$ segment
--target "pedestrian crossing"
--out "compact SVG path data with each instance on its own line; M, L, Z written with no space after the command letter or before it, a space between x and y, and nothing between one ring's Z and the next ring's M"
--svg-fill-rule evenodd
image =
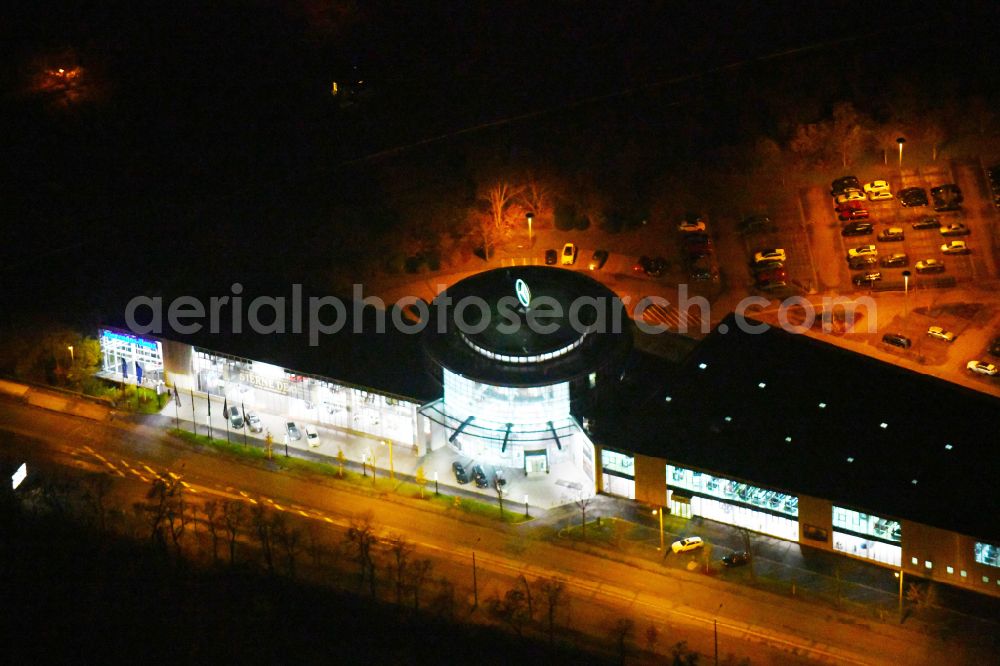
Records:
M701 309L696 306L691 307L686 311L682 311L673 305L663 305L655 303L649 305L642 310L641 315L642 320L648 325L660 327L679 333L691 333L702 332L704 323L701 317Z

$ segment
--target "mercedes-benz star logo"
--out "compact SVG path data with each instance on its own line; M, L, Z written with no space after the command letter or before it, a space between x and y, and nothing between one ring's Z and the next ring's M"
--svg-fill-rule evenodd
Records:
M522 306L527 309L529 306L531 299L531 292L525 280L518 278L515 284L515 291L518 299Z

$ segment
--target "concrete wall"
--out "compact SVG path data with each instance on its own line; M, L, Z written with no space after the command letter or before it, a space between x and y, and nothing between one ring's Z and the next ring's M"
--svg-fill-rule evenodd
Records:
M974 560L976 539L952 532L908 521L901 521L903 538L902 549L902 563L904 571L913 573L923 577L994 596L1000 597L1000 568L978 563ZM933 566L928 570L925 562L930 562ZM950 565L954 571L949 574L947 569ZM913 565L912 558L917 558L917 563ZM966 577L961 576L962 571L966 571ZM984 575L989 582L983 582Z
M798 507L799 515L799 541L804 545L828 550L832 550L832 505L830 501L799 494L799 503ZM825 542L822 538L820 530L825 531Z
M175 386L179 389L194 389L193 366L192 358L193 352L193 347L187 344L168 340L161 340L163 353L164 373L164 380L170 385Z
M635 500L653 506L666 506L666 461L662 458L636 454L634 458L635 480Z

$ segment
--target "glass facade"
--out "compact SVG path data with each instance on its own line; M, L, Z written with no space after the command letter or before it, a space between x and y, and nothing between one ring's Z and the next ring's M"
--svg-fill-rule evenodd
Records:
M606 471L626 476L629 478L634 478L634 457L614 451L605 449L601 451L602 459L602 469Z
M798 497L728 479L724 477L719 477L667 464L666 469L668 487L688 490L693 492L718 498L729 502L745 504L752 507L756 507L798 518Z
M556 423L570 417L570 395L568 382L538 387L506 387L476 382L451 372L444 371L444 401L450 413L461 415L474 415L477 419L501 424L528 425L545 424L550 421Z
M832 521L834 527L833 546L835 550L856 556L895 566L901 566L901 548L898 544L901 540L901 525L896 521L886 519L849 509L833 506Z
M162 345L159 341L146 339L135 335L101 328L99 332L99 341L102 354L102 371L119 379L134 381L138 376L137 371L141 372L143 383L155 383L163 379L163 360Z
M793 541L798 541L799 533L798 518L798 497L728 479L668 464L666 468L666 483L671 490L670 509L673 514L688 517L694 515Z
M1000 546L988 543L976 542L974 549L974 557L976 562L982 564L996 567L1000 567Z
M341 384L316 377L292 373L278 366L196 349L194 359L197 389L214 395L225 396L234 404L242 404L245 409L255 409L325 426L363 433L407 444L414 444L417 404L352 386Z

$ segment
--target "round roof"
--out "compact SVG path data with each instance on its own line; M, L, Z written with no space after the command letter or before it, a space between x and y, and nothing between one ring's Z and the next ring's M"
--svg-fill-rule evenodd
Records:
M439 295L431 305L429 324L424 333L425 350L435 362L449 370L475 380L496 385L525 386L545 385L564 381L596 371L608 363L618 360L632 347L632 324L622 302L612 290L583 273L559 268L526 266L495 269L474 275L451 286Z

